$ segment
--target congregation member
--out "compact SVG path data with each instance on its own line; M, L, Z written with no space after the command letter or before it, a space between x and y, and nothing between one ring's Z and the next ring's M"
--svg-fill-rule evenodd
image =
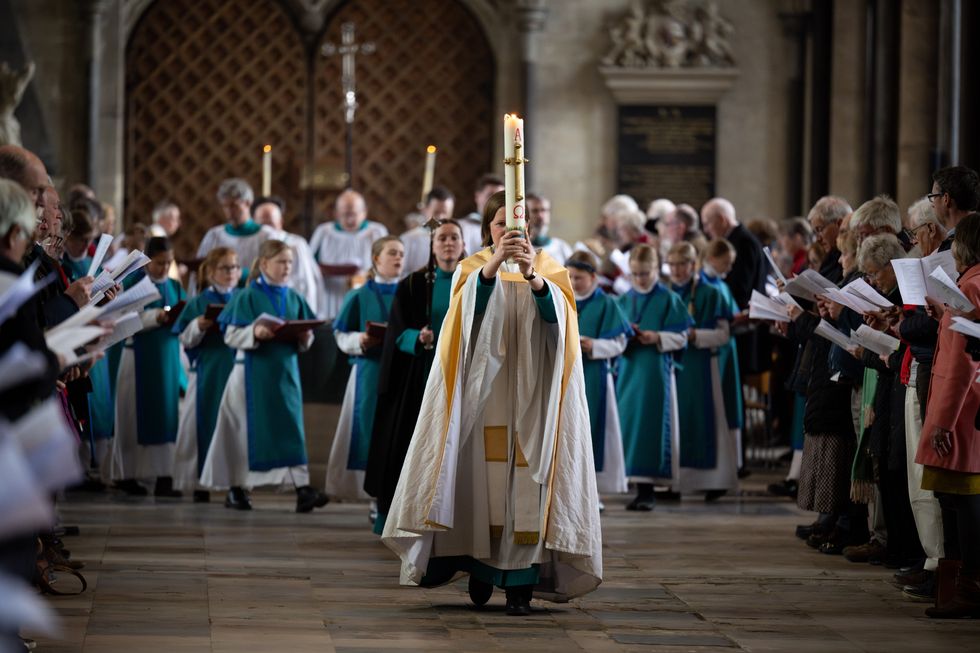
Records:
M485 248L463 261L454 275L452 296L415 431L381 540L402 558L402 582L427 587L448 583L460 572L469 574L469 596L478 607L488 602L495 586L505 590L508 615L529 615L531 596L561 602L594 590L601 580L601 534L578 330L567 271L544 252L536 253L521 233L506 228L504 192L498 192L487 199L481 227Z
M593 455L598 492L605 494L621 494L628 491L622 437L613 370L615 361L626 349L629 337L633 335L633 330L615 299L607 294L598 286L596 257L588 251L578 251L573 253L565 263L575 296L583 362L586 396L589 408ZM600 511L605 508L600 502Z
M180 228L181 224L181 213L178 205L169 200L165 199L157 203L154 207L151 214L151 224L149 228L151 237L166 237L172 239Z
M141 481L155 479L154 495L158 497L180 497L181 493L173 488L175 449L178 428L181 375L180 346L179 338L172 330L172 320L186 298L185 291L177 281L167 276L174 257L170 241L163 237L153 237L147 242L145 254L150 260L142 270L127 277L123 286L128 289L148 277L161 296L139 313L143 329L126 341L119 365L115 399L115 433L112 443L110 475L116 486L128 494L139 496L148 493Z
M492 195L504 189L504 182L498 175L491 173L483 175L477 180L474 191L474 211L463 216L460 220L464 235L464 250L467 255L471 255L483 249L483 238L481 228L485 204Z
M364 285L349 292L332 328L339 348L350 358L351 368L326 471L326 493L332 498L349 500L369 498L363 489L377 402L377 391L381 361L383 336L372 333L373 328L385 328L404 264L404 247L397 236L384 236L373 243L371 253L372 262L371 277Z
M977 415L980 410L980 384L975 383L980 366L975 354L967 353L967 338L952 329L953 309L946 309L941 318L921 439L915 457L916 462L923 465L922 488L934 492L942 510L944 554L938 568L937 605L925 611L928 616L936 618L980 617L980 453L976 447L980 432L977 427ZM974 306L980 306L980 213L971 213L957 223L951 248L960 275L957 286ZM979 318L975 309L968 318L975 321Z
M717 353L731 340L728 314L730 310L724 296L712 285L703 281L697 270L698 253L691 243L683 241L673 245L668 251L667 262L670 272L670 288L686 307L691 323L687 333L687 347L682 355L676 377L678 403L679 453L679 478L674 487L679 492L704 492L706 501L714 500L737 487L738 455L736 434L730 429L726 412Z
M938 338L939 322L921 306L905 306L897 328L903 342L908 343L910 354L907 358L906 391L904 420L905 424L908 491L914 520L925 558L923 568L897 574L896 579L906 593L920 597L934 597L936 588L935 576L939 561L943 556L943 529L940 505L933 492L922 489L923 466L914 460L919 446L927 401L934 354ZM947 236L947 229L938 219L935 209L929 199L924 197L913 204L908 210L906 228L922 257L927 257L937 252Z
M527 225L528 235L533 246L549 254L554 260L563 265L573 251L572 247L566 241L551 234L551 199L534 193L529 193L526 198L527 210Z
M376 240L388 234L388 229L382 224L368 219L368 211L364 196L349 188L338 195L334 208L334 219L318 226L310 239L310 248L323 271L324 291L318 306L317 316L332 322L340 311L345 295L351 288L353 280L365 276L371 267L371 247Z
M679 204L658 225L661 235L661 247L665 249L664 255L673 245L683 242L687 242L693 245L699 255L708 243L700 229L700 219L696 210L688 204Z
M191 371L186 395L181 407L175 457L174 487L182 491L193 491L194 502L206 502L210 500L210 493L198 483L216 424L221 398L235 362L235 351L226 344L216 315L208 315L212 307L218 311L229 304L237 292L241 274L241 267L236 252L230 248L219 247L210 251L199 267L201 281L207 284L201 293L189 300L174 325L173 330L177 334L191 364Z
M677 486L679 464L679 430L677 388L675 380L674 354L687 346L687 334L692 323L685 306L676 294L659 281L659 261L656 251L650 245L637 245L630 252L629 263L632 288L618 299L619 306L630 323L634 333L620 361L616 389L627 477L637 487L637 495L627 506L627 510L652 511L655 505L654 485Z
M428 194L424 205L422 209L423 223L408 230L399 237L405 248L405 259L402 276L405 277L429 265L431 236L430 227L426 226L432 221L439 223L452 219L455 206L455 197L448 189L436 185Z
M933 207L940 222L947 229L947 236L939 249L945 251L951 248L957 226L969 213L980 209L980 177L977 172L964 166L949 166L937 170L933 175L933 183L931 191L927 196Z
M211 444L202 469L200 484L211 489L228 489L225 506L239 511L253 508L247 489L258 486L294 486L297 495L296 512L307 513L328 503L328 497L310 485L303 417L302 393L297 358L298 352L308 350L314 340L313 327L301 329L294 340L278 340L271 325L258 319L266 314L285 321L313 319L313 314L302 298L287 285L295 262L292 249L282 241L268 240L262 246L252 266L246 287L232 298L218 317L226 344L237 351L234 368L229 376L222 396Z
M442 222L433 232L431 246L435 273L430 279L428 270L416 270L399 283L390 311L380 361L377 392L378 400L364 481L364 490L376 500L378 513L373 531L378 535L382 533L423 400L423 395L435 355L445 316L449 308L453 275L464 255L462 227L454 219Z
M811 226L802 218L791 218L780 223L778 241L780 254L787 259L788 266L781 271L789 278L801 274L809 265L807 253L813 240L813 234Z
M286 206L284 200L276 196L257 198L251 205L252 218L256 223L268 230L268 237L274 239L283 241L293 249L295 257L295 267L290 278L290 287L303 297L315 315L323 292L323 279L320 268L315 259L308 243L301 235L290 233L284 230L283 223Z
M225 224L216 226L207 231L197 251L197 258L202 259L215 247L227 247L233 249L244 267L243 274L247 276L249 264L256 260L260 247L269 237L269 231L250 218L250 211L254 198L253 189L243 178L231 178L223 180L215 194L225 219Z
M664 237L663 231L664 227L662 222L675 211L676 207L675 203L666 198L659 198L652 201L649 205L646 212L647 220L645 227L646 231L652 234L656 234L662 242ZM658 255L662 253L658 246Z

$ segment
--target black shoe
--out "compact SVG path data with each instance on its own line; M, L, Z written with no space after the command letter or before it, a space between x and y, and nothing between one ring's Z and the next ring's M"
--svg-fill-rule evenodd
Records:
M925 572L929 575L924 581L918 584L910 584L903 587L903 594L911 599L926 602L931 602L935 600L936 596L936 591L935 574L932 572Z
M712 490L705 492L704 502L713 502L727 494L727 490Z
M505 588L506 598L506 614L510 616L527 616L531 614L530 603L530 596L533 589L531 586L517 586Z
M205 490L195 490L193 493L193 503L210 503L210 492Z
M172 477L166 476L160 476L162 477L157 477L154 492L154 496L160 498L181 498L183 493L173 488L173 484Z
M296 513L306 513L310 512L315 508L323 507L329 503L329 499L325 493L308 485L297 488L297 498Z
M627 510L636 511L644 511L648 512L654 510L656 501L653 496L636 496L626 507Z
M799 525L796 527L795 534L799 539L807 540L812 535L819 532L823 532L824 528L820 522L815 522L808 525Z
M832 539L823 543L818 549L821 553L829 555L841 555L846 545L841 541Z
M252 505L249 496L243 488L235 486L230 488L225 500L225 507L242 511L252 510Z
M97 478L91 477L86 477L83 481L76 485L69 488L71 491L80 492L102 492L106 489L106 485L102 481Z
M488 583L481 581L471 574L468 581L468 589L469 595L475 606L479 608L485 605L489 600L493 594L494 586Z
M653 493L657 500L670 502L677 501L681 501L681 493L669 490L661 491Z
M134 479L126 479L115 482L114 486L115 488L121 490L126 494L130 496L146 496L148 493L147 489Z
M783 482L770 484L767 489L769 494L778 497L786 497L796 499L798 492L798 482L794 480L784 480Z
M745 479L752 475L752 471L748 469L744 467L739 469L736 476L740 479Z

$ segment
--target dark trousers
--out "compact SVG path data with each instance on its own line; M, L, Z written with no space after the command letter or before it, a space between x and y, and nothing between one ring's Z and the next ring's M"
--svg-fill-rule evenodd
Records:
M932 367L932 361L925 363L919 363L916 374L916 395L919 402L920 410L920 418L924 423L925 419L925 414Z
M936 492L936 496L941 506L944 532L944 551L946 559L963 560L963 572L980 573L980 495L961 495Z

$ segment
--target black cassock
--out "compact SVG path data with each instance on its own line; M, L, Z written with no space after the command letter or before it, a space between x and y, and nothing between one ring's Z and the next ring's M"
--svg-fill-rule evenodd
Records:
M420 329L429 324L426 313L427 299L425 269L413 273L399 283L389 316L388 328L385 335L378 386L378 398L364 485L365 492L377 499L379 513L387 514L393 498L401 470L416 424L429 371L434 358L435 350L422 350L419 355L409 355L397 347L397 339L407 329Z

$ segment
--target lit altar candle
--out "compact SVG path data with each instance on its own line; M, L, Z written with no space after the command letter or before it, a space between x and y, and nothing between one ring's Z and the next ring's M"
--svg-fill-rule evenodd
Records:
M519 229L526 232L524 185L524 165L527 161L524 157L524 121L515 115L506 114L504 129L506 218L506 225L508 229Z
M272 157L271 159L272 146L267 144L263 147L262 170L262 195L267 197L271 195Z
M429 145L426 150L426 156L424 173L421 196L420 206L424 207L429 193L432 189L434 177L435 161L437 148L433 145Z

